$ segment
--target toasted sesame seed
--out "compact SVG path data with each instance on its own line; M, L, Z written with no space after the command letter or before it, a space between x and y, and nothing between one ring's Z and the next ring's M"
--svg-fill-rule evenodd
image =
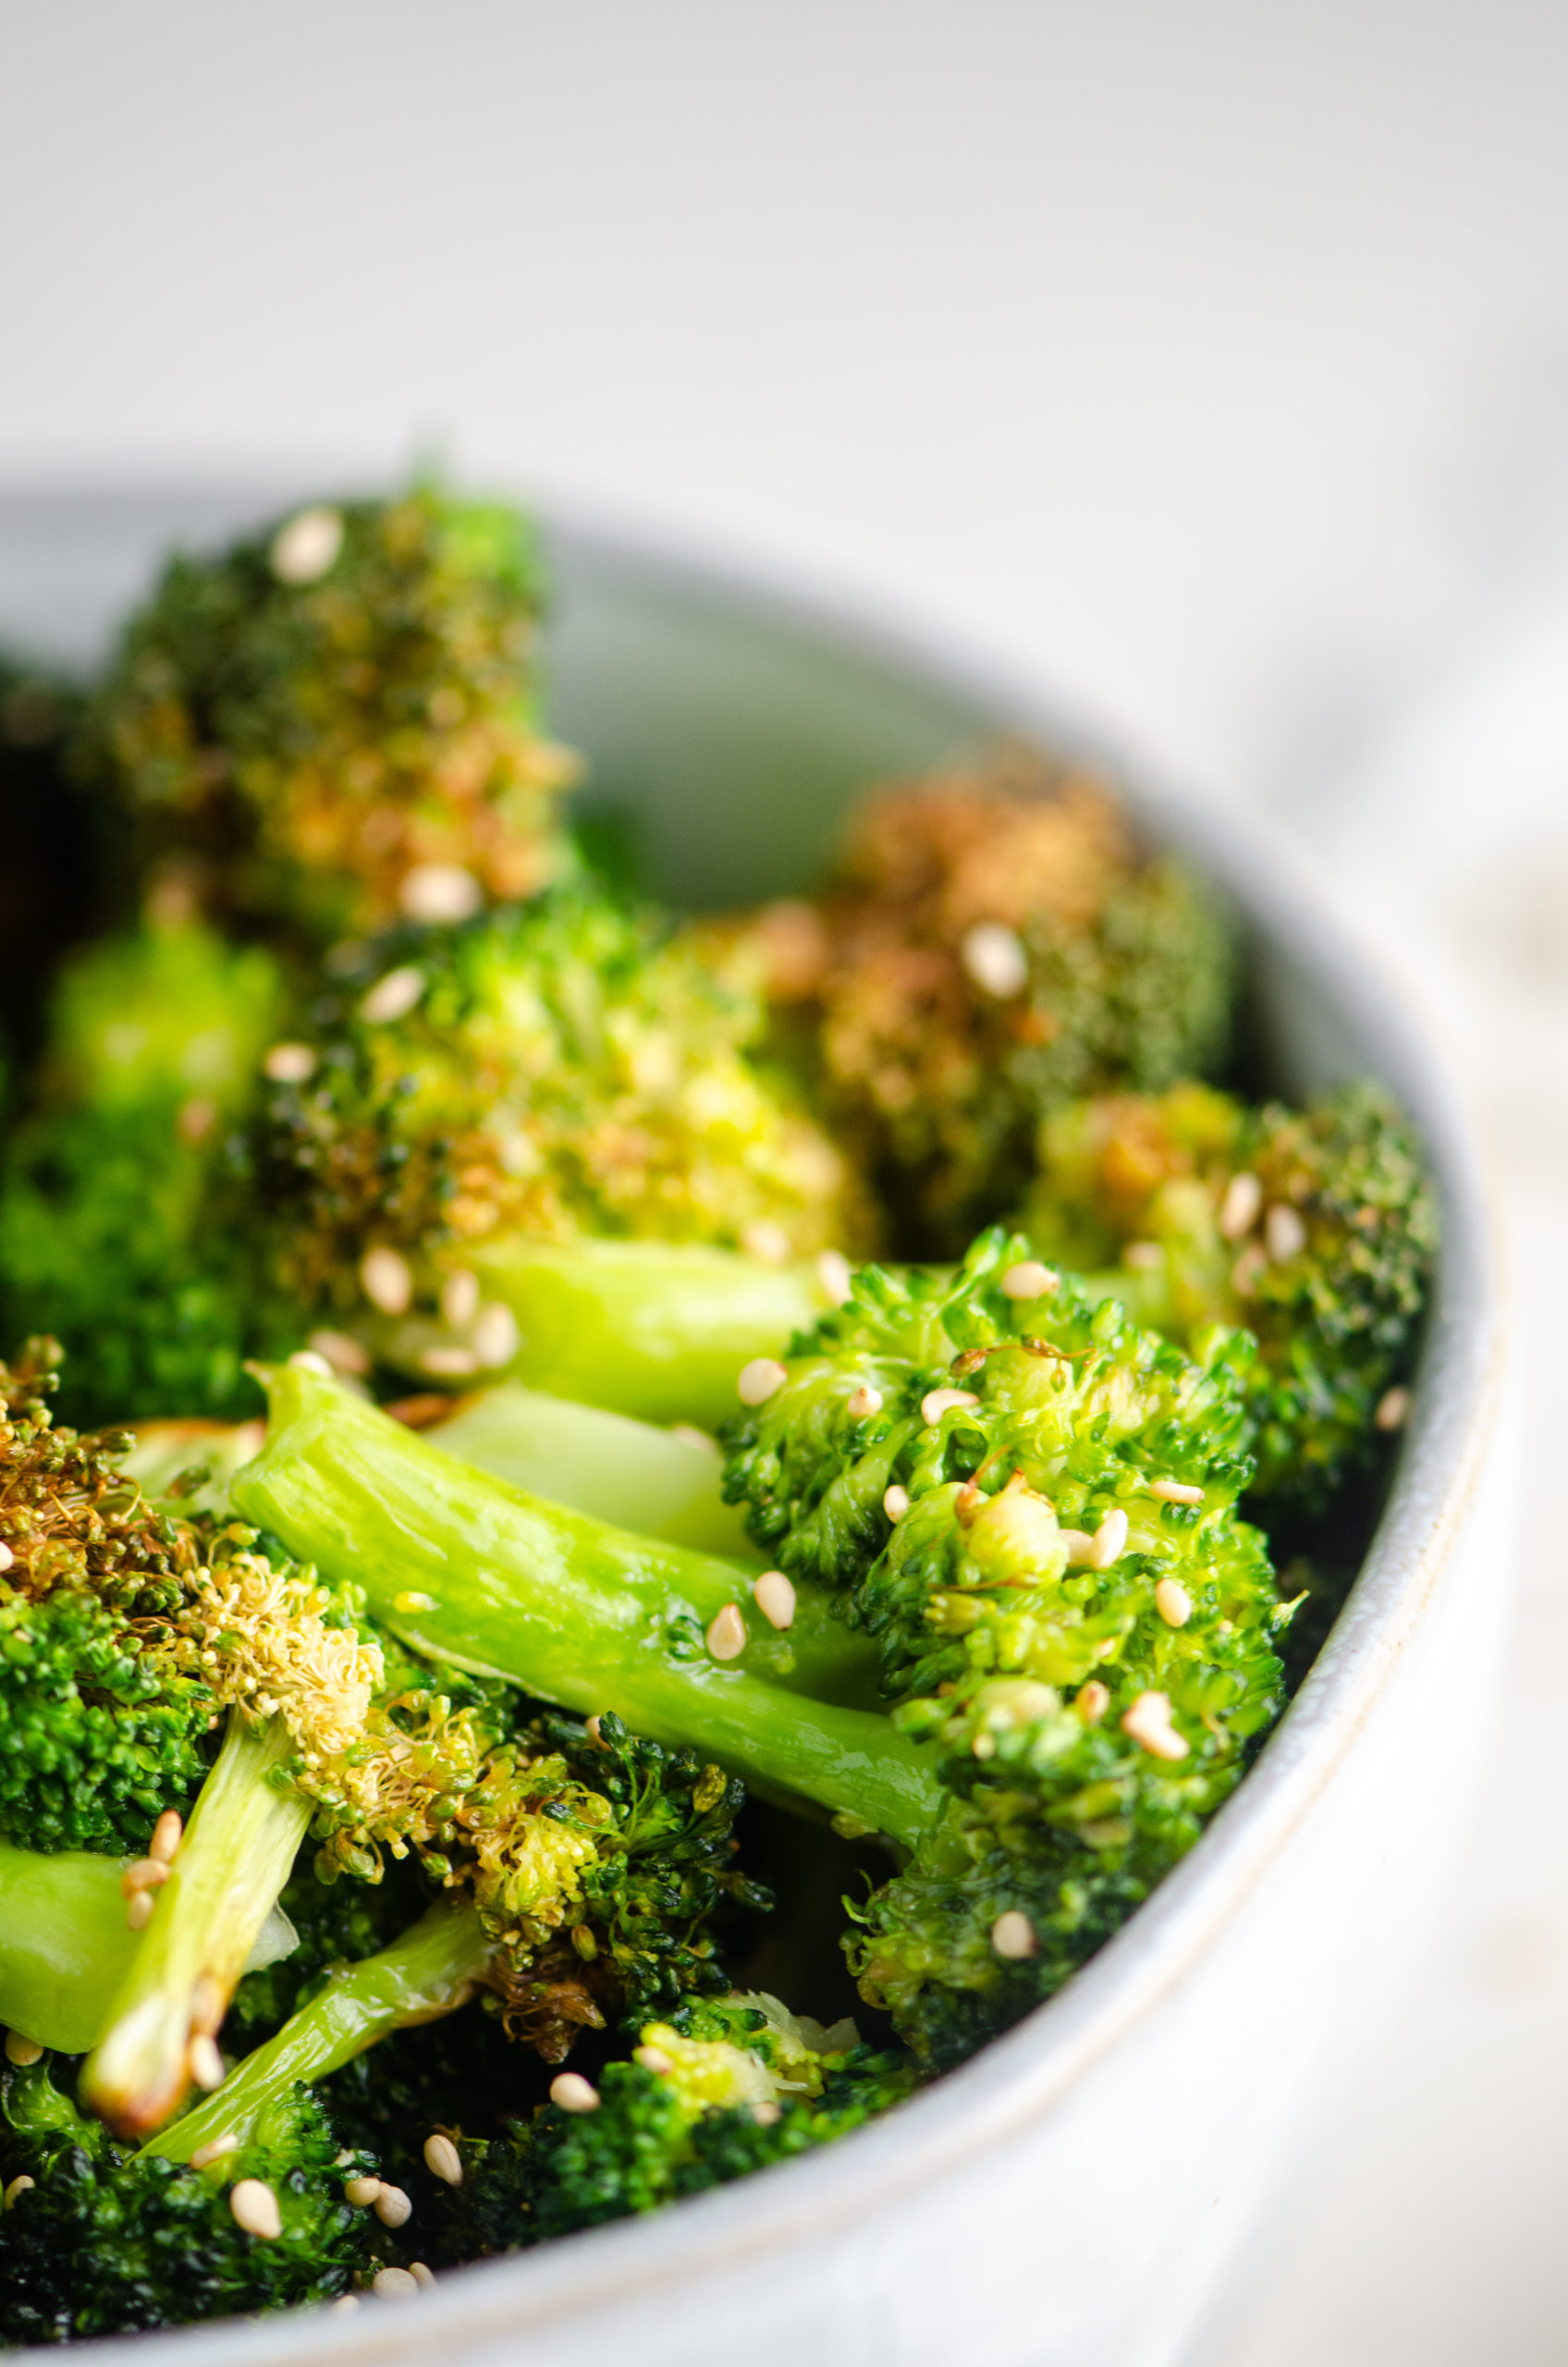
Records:
M972 926L963 937L961 949L962 964L973 982L987 994L1001 1000L1020 994L1028 980L1029 970L1028 957L1022 940L1015 930L1002 923L984 922Z
M269 548L269 562L276 580L289 586L300 587L314 583L329 573L340 554L344 538L344 521L338 509L325 505L312 505L295 513L276 533Z
M888 1520L897 1526L910 1510L910 1498L906 1490L895 1482L886 1490L883 1498L883 1509Z
M412 1275L407 1261L398 1250L384 1244L370 1248L361 1258L359 1271L361 1288L373 1306L383 1314L395 1318L405 1314L410 1303L413 1290Z
M356 2208L367 2208L375 2202L381 2193L384 2183L379 2177L373 2175L360 2175L345 2181L343 2189L346 2201Z
M780 2105L775 2101L760 2099L752 2103L750 2108L752 2116L756 2125L766 2127L776 2125L782 2117Z
M712 1456L719 1453L718 1442L710 1433L690 1424L682 1422L670 1425L669 1435L684 1444Z
M270 1081L288 1085L300 1085L309 1081L317 1067L317 1055L312 1048L301 1042L285 1041L273 1045L264 1056L262 1064L263 1073Z
M435 2132L426 2139L423 2151L426 2166L434 2176L450 2187L457 2188L462 2186L464 2175L461 2160L457 2146L449 2137L441 2132Z
M478 1277L469 1269L459 1269L447 1274L440 1290L440 1306L443 1321L453 1330L462 1330L474 1318L480 1306L481 1291Z
M1005 1910L997 1918L991 1929L990 1937L992 1948L997 1955L1010 1960L1022 1960L1035 1955L1037 1944L1035 1932L1029 1918L1019 1909Z
M754 1407L766 1402L788 1380L787 1367L776 1358L759 1357L750 1361L741 1368L737 1380L737 1392L742 1404Z
M1081 1686L1074 1699L1073 1706L1084 1723L1097 1723L1104 1715L1109 1705L1110 1697L1109 1688L1099 1679L1090 1679Z
M378 2298L410 2298L420 2291L419 2281L408 2271L395 2266L381 2268L373 2278L370 2288L371 2292Z
M1060 1532L1070 1567L1092 1566L1096 1545L1096 1536L1078 1528L1067 1527Z
M149 1857L165 1865L171 1864L178 1853L183 1835L183 1821L178 1811L167 1809L161 1813L155 1823L149 1846Z
M1238 1295L1244 1298L1252 1295L1268 1262L1264 1250L1254 1242L1243 1249L1231 1269L1231 1284Z
M1169 1696L1160 1690L1146 1690L1139 1694L1120 1721L1123 1731L1152 1755L1172 1762L1189 1756L1189 1744L1173 1727Z
M1149 1483L1149 1493L1160 1501L1188 1505L1202 1503L1204 1500L1204 1490L1202 1487L1162 1477Z
M239 2149L241 2140L237 2133L229 2131L196 2149L190 2157L190 2166L197 2169L203 2168Z
M944 1386L926 1392L921 1403L922 1420L926 1426L935 1427L948 1411L976 1407L981 1402L975 1392Z
M10 1547L0 1540L0 1572L9 1568L14 1564L15 1556Z
M25 2067L36 2063L42 2058L44 2049L39 2042L14 2029L7 2031L5 2043L5 2052L8 2061L18 2067Z
M737 1659L745 1648L747 1637L742 1613L735 1603L729 1601L722 1606L707 1628L705 1638L708 1650L716 1660L726 1662Z
M169 1879L169 1866L162 1860L150 1856L135 1861L124 1870L120 1878L121 1895L129 1899L141 1891L158 1888Z
M781 1225L769 1219L758 1219L748 1223L741 1233L741 1245L747 1254L761 1262L776 1266L785 1264L791 1255L791 1244L788 1233Z
M328 2314L347 2314L357 2311L361 2305L361 2298L357 2293L347 2292L338 2296L327 2305Z
M309 1351L324 1360L334 1374L361 1380L370 1372L373 1360L370 1353L361 1341L343 1331L328 1329L315 1331L310 1335L307 1344Z
M570 2114L582 2114L597 2110L601 2101L598 2091L585 2077L574 2071L566 2071L557 2075L551 2083L549 2091L551 2100L559 2109Z
M128 1928L136 1933L145 1930L152 1920L154 1907L154 1893L151 1890L139 1890L131 1896L127 1905L126 1919Z
M22 2193L35 2189L36 2180L27 2174L18 2174L5 2187L3 2194L0 2198L0 2208L9 2211Z
M436 1343L425 1348L419 1356L420 1367L426 1373L440 1379L459 1379L471 1377L480 1369L480 1359L471 1349L457 1344Z
M1030 1301L1053 1293L1060 1287L1060 1277L1055 1270L1039 1261L1031 1259L1020 1261L1008 1268L999 1278L999 1287L1005 1295L1016 1301Z
M782 1631L790 1627L795 1616L797 1597L794 1586L785 1574L776 1570L762 1574L753 1584L753 1598L765 1616L776 1629Z
M1406 1387L1395 1385L1386 1392L1379 1401L1374 1414L1375 1427L1380 1431L1394 1432L1403 1428L1408 1420L1412 1404L1412 1394Z
M1265 1220L1264 1233L1268 1257L1276 1262L1284 1262L1300 1255L1306 1245L1307 1236L1305 1225L1297 1210L1286 1203L1276 1203L1268 1208Z
M1160 1618L1171 1628L1183 1627L1192 1617L1194 1607L1192 1598L1187 1588L1177 1580L1169 1576L1160 1580L1155 1589L1155 1605Z
M509 1364L518 1353L521 1339L518 1323L510 1308L501 1302L494 1301L482 1306L475 1318L470 1337L473 1352L482 1367L494 1369Z
M436 1607L435 1598L424 1592L406 1588L395 1595L393 1607L396 1612L406 1615L420 1614L431 1612Z
M255 2177L238 2180L229 2191L228 2201L233 2219L243 2231L261 2239L276 2239L282 2235L282 2220L277 2196L271 2186Z
M599 1714L595 1713L586 1718L584 1730L586 1735L595 1748L604 1748Z
M868 1382L863 1381L855 1387L846 1403L846 1411L851 1419L859 1420L868 1418L882 1410L885 1401L882 1393Z
M309 1348L293 1352L288 1359L289 1366L297 1369L312 1372L321 1378L335 1379L333 1368L325 1357L316 1351Z
M1264 1195L1261 1181L1255 1173L1243 1171L1233 1174L1228 1183L1221 1203L1219 1220L1221 1237L1233 1244L1243 1238L1256 1222L1262 1207Z
M1113 1565L1125 1548L1129 1527L1128 1516L1124 1509L1115 1506L1106 1514L1095 1533L1092 1542L1091 1566L1103 1571Z
M212 2033L202 2030L193 2036L190 2042L187 2059L190 2075L197 2086L209 2092L221 2087L226 2076L222 2054Z
M414 865L405 875L398 888L398 904L407 918L422 924L453 924L469 918L479 909L484 894L474 876L461 865L433 862Z
M424 974L416 964L398 966L387 973L366 992L360 1003L360 1013L363 1020L374 1024L396 1023L412 1011L423 996L426 983Z
M634 2050L634 2060L643 2067L655 2076L668 2076L675 2067L671 2059L662 2049L651 2044L643 2044Z
M830 1249L820 1253L816 1262L816 1269L822 1291L833 1306L841 1306L848 1302L852 1293L852 1270L849 1261L840 1251Z
M412 2215L411 2201L404 2189L388 2182L384 2184L372 2207L382 2223L391 2230L404 2226Z
M1158 1242L1139 1240L1126 1244L1121 1254L1123 1265L1133 1271L1150 1271L1158 1269L1164 1263L1165 1251Z
M415 2261L410 2263L409 2273L414 2280L417 2286L423 2289L434 2287L437 2280L433 2271L423 2262Z

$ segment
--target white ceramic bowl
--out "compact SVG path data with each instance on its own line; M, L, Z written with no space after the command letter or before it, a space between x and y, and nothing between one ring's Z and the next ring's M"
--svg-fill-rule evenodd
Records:
M1490 1232L1472 1147L1439 1065L1385 980L1249 825L1162 794L1139 792L1145 820L1227 888L1243 917L1273 1082L1298 1093L1355 1072L1383 1076L1425 1130L1441 1188L1446 1245L1411 1431L1378 1538L1329 1642L1256 1766L1187 1861L1065 1993L961 2070L839 2145L664 2214L454 2274L416 2300L137 2338L137 2367L342 2367L371 2361L485 2367L514 2359L636 2360L639 2367L938 2367L979 2358L989 2367L1154 2367L1207 2353L1247 2263L1257 2260L1304 2143L1358 2066L1416 1950L1479 1756L1501 1621L1496 1599L1507 1519L1489 1453L1501 1366ZM851 790L1000 727L1072 740L1029 687L840 612L658 551L562 526L553 535L558 592L553 717L616 799L637 805L659 887L687 901L741 897L802 884ZM0 499L0 639L86 652L169 537L220 530L257 512L256 497L182 493Z

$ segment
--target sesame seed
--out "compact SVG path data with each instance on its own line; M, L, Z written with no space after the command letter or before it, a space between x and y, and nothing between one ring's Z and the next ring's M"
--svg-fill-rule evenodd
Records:
M717 1661L729 1662L738 1658L744 1649L747 1639L742 1613L734 1602L722 1605L706 1630L705 1641L709 1651Z
M1160 1501L1189 1505L1200 1503L1204 1501L1204 1490L1201 1487L1162 1477L1149 1483L1149 1493Z
M398 903L405 917L419 923L435 925L458 923L473 915L483 901L482 889L472 873L459 865L433 862L414 865L404 877L398 888Z
M766 2127L777 2124L781 2118L781 2108L778 2103L770 2100L756 2100L750 2107L752 2117L756 2125Z
M747 1254L761 1262L778 1266L788 1262L791 1252L791 1242L784 1228L772 1220L759 1219L748 1223L741 1232L741 1245Z
M419 2282L409 2271L397 2267L385 2267L378 2271L371 2282L370 2291L378 2298L408 2298L416 2295L420 2289Z
M462 2186L464 2175L462 2164L457 2146L449 2137L441 2132L435 2132L424 2141L423 2159L432 2175L454 2189Z
M586 2078L576 2072L567 2071L559 2074L553 2079L549 2091L551 2101L560 2109L570 2114L582 2114L596 2110L601 2103L599 2093Z
M480 1360L473 1351L460 1345L436 1343L426 1348L420 1354L419 1362L422 1370L434 1377L443 1379L459 1379L472 1376L479 1369Z
M120 1885L122 1895L129 1899L141 1891L161 1887L169 1878L169 1869L166 1863L150 1856L134 1862L121 1873Z
M1081 1529L1069 1527L1060 1530L1060 1539L1066 1553L1069 1567L1092 1566L1096 1545L1096 1536Z
M200 2031L190 2040L188 2051L188 2068L194 2083L209 2093L222 2086L226 2075L222 2055L214 2037L208 2031Z
M5 2187L0 2201L0 2208L9 2211L22 2193L36 2189L36 2180L27 2174L19 2174Z
M1231 1269L1231 1283L1238 1295L1244 1298L1252 1295L1257 1282L1267 1266L1267 1257L1262 1248L1255 1243L1243 1249Z
M326 1358L318 1352L311 1349L303 1349L291 1354L288 1359L289 1366L294 1368L312 1373L321 1378L332 1379L336 1377Z
M345 2181L343 2189L346 2201L356 2208L367 2208L375 2202L381 2193L384 2182L377 2177L371 2174L355 2177Z
M1109 1705L1110 1697L1109 1689L1099 1679L1089 1679L1079 1690L1072 1705L1085 1723L1097 1723L1104 1715Z
M1261 1181L1255 1173L1243 1171L1231 1176L1222 1199L1219 1220L1221 1236L1228 1242L1237 1242L1252 1229L1261 1209L1264 1195Z
M426 981L423 972L416 965L398 966L387 973L366 992L360 1003L360 1013L363 1020L374 1024L397 1023L413 1010L423 994Z
M389 2230L403 2226L412 2215L412 2203L406 2191L395 2185L385 2183L373 2206L377 2216Z
M300 1085L310 1080L317 1066L317 1054L310 1045L295 1041L281 1041L269 1048L262 1062L263 1074L271 1081L287 1085Z
M1029 970L1027 952L1016 931L1001 923L978 923L965 933L961 947L962 964L973 982L985 992L1000 1000L1019 995L1028 980Z
M895 1482L886 1490L883 1498L883 1509L888 1518L895 1525L901 1521L910 1509L910 1498L906 1490Z
M1276 1203L1268 1208L1265 1220L1264 1231L1268 1257L1276 1262L1284 1262L1300 1255L1306 1245L1307 1236L1305 1225L1296 1209L1285 1203Z
M1194 1606L1190 1593L1178 1580L1167 1577L1160 1580L1155 1589L1155 1605L1160 1618L1171 1628L1183 1627L1192 1617Z
M196 1097L184 1103L178 1115L177 1127L181 1139L190 1144L200 1144L210 1134L218 1115L216 1106L209 1098Z
M357 2311L361 2305L361 2296L352 2292L346 2292L337 2298L327 2305L329 2314L347 2314Z
M436 1607L435 1598L424 1592L409 1589L398 1592L394 1599L394 1611L406 1615L429 1613Z
M934 1428L947 1412L975 1407L982 1402L974 1392L945 1386L927 1392L922 1401L921 1409L923 1423Z
M150 1889L135 1892L127 1905L126 1919L129 1929L134 1932L144 1931L151 1922L154 1907L154 1894Z
M604 1748L599 1714L595 1713L586 1719L584 1730L586 1735L595 1748Z
M338 509L325 505L312 505L295 513L276 533L269 548L269 562L276 580L291 587L303 587L322 580L331 570L340 554L344 538L344 521Z
M417 2286L423 2289L434 2287L436 2282L435 2275L425 2263L415 2261L410 2263L409 2273L414 2280Z
M858 1420L868 1418L882 1410L885 1401L882 1393L868 1382L862 1381L852 1392L846 1404L846 1411L851 1419Z
M686 1445L711 1456L719 1453L717 1441L711 1434L692 1425L682 1422L670 1425L669 1435Z
M239 2149L240 2140L237 2133L230 2131L224 2134L195 2150L190 2157L190 2167L198 2169L203 2168Z
M759 1357L750 1361L741 1368L737 1380L737 1392L742 1404L754 1407L766 1402L788 1380L787 1367L776 1358Z
M830 1305L839 1306L847 1304L852 1294L852 1271L848 1259L839 1251L830 1249L820 1253L816 1262L816 1269L821 1287Z
M1030 1301L1053 1293L1060 1287L1060 1277L1053 1269L1038 1260L1022 1260L1008 1268L999 1278L999 1288L1006 1296L1016 1301Z
M1158 1269L1164 1263L1164 1251L1160 1245L1153 1241L1140 1240L1128 1243L1122 1250L1122 1264L1133 1271L1150 1271Z
M668 2076L675 2067L671 2059L662 2049L651 2044L643 2044L634 2050L634 2060L643 2067L655 2076Z
M257 2178L245 2178L236 2182L229 2193L229 2207L235 2222L244 2232L262 2239L276 2239L282 2235L282 2220L277 2197L271 2186Z
M764 1615L776 1629L782 1631L791 1626L796 1612L796 1590L789 1577L780 1571L769 1571L760 1576L753 1584L753 1598Z
M520 1333L516 1318L509 1307L499 1302L491 1302L482 1306L474 1321L471 1336L473 1353L482 1366L494 1369L510 1363L520 1348Z
M363 1379L371 1370L373 1359L363 1343L349 1334L333 1330L319 1330L311 1333L307 1345L309 1352L323 1359L334 1374L357 1379Z
M178 1850L183 1834L183 1822L178 1811L167 1809L161 1813L155 1823L149 1847L149 1856L165 1866L172 1863Z
M1383 1432L1394 1432L1403 1428L1408 1420L1412 1404L1411 1392L1403 1386L1395 1386L1387 1391L1378 1404L1374 1416L1375 1428Z
M1121 1507L1114 1507L1106 1514L1093 1538L1090 1565L1099 1571L1113 1566L1125 1548L1129 1527L1128 1515Z
M461 1330L473 1320L480 1305L481 1290L477 1276L470 1269L460 1269L448 1273L441 1285L440 1305L442 1318L447 1325L455 1330Z
M26 2067L38 2062L45 2051L41 2044L15 2029L6 2034L5 2052L8 2061L18 2067Z
M368 1250L360 1263L360 1281L365 1295L380 1313L395 1318L405 1314L411 1301L413 1289L412 1275L407 1261L397 1249L382 1244Z
M0 1572L9 1568L14 1564L15 1556L9 1546L0 1540Z
M997 1918L991 1929L990 1937L992 1948L997 1955L1010 1960L1024 1960L1036 1953L1036 1936L1030 1919L1019 1909L1006 1910Z
M1161 1690L1147 1690L1139 1694L1121 1718L1122 1730L1150 1754L1170 1761L1180 1760L1189 1755L1189 1744L1173 1727L1169 1696Z

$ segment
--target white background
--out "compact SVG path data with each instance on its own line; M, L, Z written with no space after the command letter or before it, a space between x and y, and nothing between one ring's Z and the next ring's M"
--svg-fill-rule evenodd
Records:
M1568 567L1568 10L1544 0L448 0L440 8L396 0L0 0L0 480L10 484L388 467L435 451L465 475L559 495L892 599L1028 661L1121 739L1224 795L1269 799L1341 863L1363 901L1439 943L1473 1024L1529 1275L1537 1499L1513 1679L1477 1837L1427 1981L1228 2367L1558 2361L1568 2339L1568 1850L1561 1808L1567 1626L1554 1475L1561 1449L1564 1164L1531 1072L1495 1081L1497 1036L1524 1012L1568 1031L1567 609L1552 606ZM1513 835L1486 926L1454 884L1485 881L1501 781ZM1514 928L1508 901L1550 841L1563 881ZM1433 717L1448 766L1442 860L1410 867L1431 828ZM1507 656L1537 617L1560 617L1533 671Z

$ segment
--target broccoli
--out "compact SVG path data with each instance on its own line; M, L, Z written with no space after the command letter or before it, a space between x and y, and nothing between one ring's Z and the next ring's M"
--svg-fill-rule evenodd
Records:
M1037 1119L1060 1099L1118 1086L1157 1091L1183 1074L1210 1073L1226 1049L1233 966L1231 933L1211 895L1181 863L1143 850L1101 778L1020 745L1006 745L984 759L873 794L850 827L835 878L816 902L777 905L752 924L752 947L769 977L781 1030L814 1073L825 1109L890 1208L898 1245L921 1255L954 1255L980 1223L1005 1213L1027 1181Z
M65 756L76 728L81 696L74 686L35 667L0 657L0 1034L7 1066L21 1073L37 1054L48 993L58 962L68 948L109 922L124 865L111 809L73 778Z
M728 990L664 922L580 881L464 924L397 932L344 957L297 1049L297 1070L275 1084L256 1154L256 1194L273 1215L288 1293L359 1340L359 1352L448 1382L514 1362L524 1379L582 1394L606 1382L619 1411L689 1414L690 1335L704 1323L704 1260L715 1266L716 1335L706 1346L710 1365L777 1342L818 1304L815 1276L788 1261L823 1247L847 1221L841 1162L821 1133L750 1064L746 1049L761 1024L756 1002ZM657 1330L673 1286L683 1294L677 1403L665 1406L671 1352ZM604 1340L577 1278L597 1263L617 1309L614 1336ZM637 1324L619 1303L644 1266L653 1278L653 1321Z
M1096 1273L1093 1290L1115 1292L1141 1318L1200 1355L1213 1326L1245 1326L1256 1344L1244 1368L1255 1495L1319 1507L1405 1415L1409 1369L1438 1238L1437 1201L1412 1124L1382 1087L1362 1080L1295 1110L1275 1102L1258 1109L1191 1082L1157 1098L1117 1096L1064 1106L1042 1122L1039 1171L1019 1221L1047 1255Z
M730 1477L782 1570L839 1588L846 1615L879 1637L892 1711L881 1719L787 1696L766 1672L766 1622L741 1610L704 1629L682 1605L678 1561L612 1559L606 1534L496 1488L309 1374L275 1374L270 1444L235 1484L245 1511L328 1565L350 1549L370 1598L422 1648L503 1674L582 1710L608 1706L670 1738L689 1737L754 1783L829 1807L844 1829L885 1833L912 1850L911 1862L860 1909L852 1954L864 1988L928 2065L950 2064L1062 1982L1181 1856L1232 1788L1282 1700L1275 1637L1286 1619L1261 1537L1233 1516L1247 1475L1244 1405L1222 1360L1208 1368L1050 1277L1023 1242L995 1232L974 1245L960 1274L860 1275L848 1306L766 1376L766 1398L737 1429ZM423 1587L419 1611L398 1614L388 1598L414 1574ZM631 1652L632 1637L662 1639L663 1654Z
M178 879L214 919L306 950L410 915L428 916L533 892L562 859L555 807L577 766L538 730L533 653L542 593L532 532L513 509L459 501L425 484L389 500L309 506L210 558L175 558L150 599L131 619L83 727L84 759L129 808L154 885Z

